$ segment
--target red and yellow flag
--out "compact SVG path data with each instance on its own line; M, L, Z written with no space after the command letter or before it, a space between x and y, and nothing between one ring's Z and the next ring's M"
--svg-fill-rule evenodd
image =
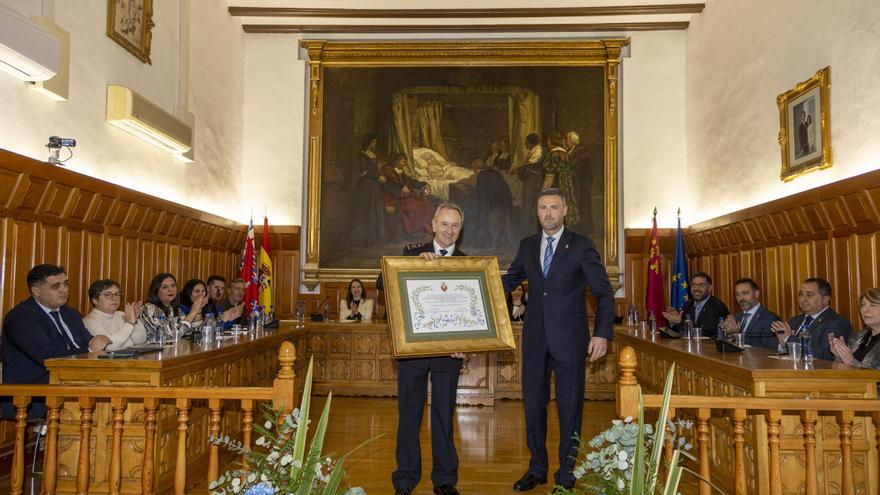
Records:
M667 322L662 314L665 309L664 283L663 279L660 255L659 240L656 218L656 207L654 213L650 245L650 251L648 264L646 298L646 310L648 315L653 312L659 329L667 326Z
M268 219L264 215L264 224L260 246L259 263L259 303L265 312L269 312L273 304L273 294L272 296L273 287L272 280L273 276L272 272L273 270L270 251L269 228Z

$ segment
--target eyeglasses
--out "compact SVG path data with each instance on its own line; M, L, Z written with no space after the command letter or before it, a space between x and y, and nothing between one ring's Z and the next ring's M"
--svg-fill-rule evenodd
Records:
M121 292L101 292L103 293L99 294L107 299L121 298L124 294Z
M691 286L695 288L704 287L708 287L708 284L704 283L695 283L691 285Z

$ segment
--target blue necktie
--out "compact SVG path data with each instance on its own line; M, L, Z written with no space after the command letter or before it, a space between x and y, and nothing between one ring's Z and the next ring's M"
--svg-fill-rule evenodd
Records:
M439 252L440 255L445 257L448 253L448 250L444 249L439 250Z
M746 330L748 323L749 319L751 315L750 313L744 313L741 320L740 325L741 323L741 332L745 334Z
M64 327L61 321L60 314L58 311L50 311L49 313L52 317L56 325L59 332L64 339L67 349L71 349L71 343L74 349L79 347L75 342L71 340L70 336L65 332Z
M554 251L553 252L553 247L554 237L547 237L547 244L543 259L543 273L546 279L548 275Z

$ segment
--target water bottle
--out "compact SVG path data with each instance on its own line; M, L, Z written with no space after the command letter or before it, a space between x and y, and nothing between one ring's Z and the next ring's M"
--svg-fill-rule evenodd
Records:
M809 328L804 328L799 335L798 339L801 344L803 359L805 363L812 363L814 358L813 348L811 341L811 334L808 329Z
M269 314L269 323L271 323L275 321L275 309L274 305L270 305Z
M627 318L626 322L627 326L634 326L635 324L634 318L633 317L634 307L633 303L628 306L627 313Z
M694 336L693 326L694 327L690 314L685 315L684 325L685 329L685 333L684 337L687 339L692 339Z
M214 324L215 326L213 314L207 314L204 319L202 327L202 342L207 345L213 342L214 338Z
M650 330L652 334L656 333L657 329L657 323L655 315L653 311L650 311L649 314L649 318L648 318Z
M181 338L181 326L179 322L179 317L173 316L169 321L170 333L173 339L173 343L178 344Z
M257 311L256 332L257 334L262 333L264 322L264 312L260 306L256 306L255 310Z
M721 317L719 319L716 338L719 340L727 340L727 335L723 325L725 318Z
M252 309L251 314L249 320L249 334L255 334L257 330L257 324L259 317L258 307L255 304Z
M167 320L164 313L161 313L159 317L158 332L158 344L164 348L166 343Z

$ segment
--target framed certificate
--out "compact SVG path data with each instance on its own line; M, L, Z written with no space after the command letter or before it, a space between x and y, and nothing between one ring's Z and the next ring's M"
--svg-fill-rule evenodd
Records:
M447 356L455 352L511 351L515 348L497 257L444 257L431 261L420 257L382 257L382 271L385 289L385 297L394 358Z

